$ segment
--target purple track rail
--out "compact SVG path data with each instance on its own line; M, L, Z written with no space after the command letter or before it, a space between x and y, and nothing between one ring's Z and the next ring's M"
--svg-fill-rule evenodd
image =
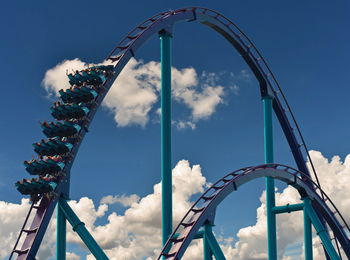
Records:
M311 199L313 207L317 209L320 214L326 221L333 231L346 256L350 259L350 243L348 235L350 230L348 225L334 204L322 189L310 179L308 180L313 183L315 189L311 188L306 180L309 177L297 170L288 166L277 164L267 164L258 166L245 168L240 169L228 174L212 185L209 189L204 192L188 211L175 229L167 242L158 258L159 260L163 256L167 259L177 260L181 258L191 241L197 233L200 227L207 223L211 223L217 207L229 194L235 191L241 186L254 179L269 176L280 180L292 186L298 190L302 197L307 197ZM168 253L165 249L169 249Z

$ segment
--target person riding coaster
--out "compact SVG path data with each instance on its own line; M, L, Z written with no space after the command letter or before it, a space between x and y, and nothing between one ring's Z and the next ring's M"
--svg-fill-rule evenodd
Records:
M46 176L48 177L43 177L28 179L24 179L20 181L16 182L15 187L16 185L17 190L24 195L41 194L47 193L52 191L56 188L58 180L57 177L51 176Z
M44 156L46 155L47 156L62 155L67 153L70 152L73 147L73 143L72 145L65 137L61 138L60 138L54 137L56 138L51 138L46 141L42 139L41 142L38 142L33 144L34 150L36 152L40 155Z
M89 112L90 111L87 107L83 106L80 106L81 103L77 104L72 103L74 104L60 104L60 106L54 106L50 108L52 116L59 120L71 119L75 118L76 119L85 117Z
M44 159L40 159L40 160L36 159L29 161L24 161L24 164L26 168L26 171L33 175L40 175L53 174L57 174L64 169L65 165L64 160L59 156L60 157L53 156L54 160L49 157L45 157Z
M62 121L64 122L54 122L46 123L44 127L44 122L42 125L43 130L44 134L48 137L57 137L55 136L62 137L71 137L75 135L80 131L81 127L81 126L72 122L66 121Z

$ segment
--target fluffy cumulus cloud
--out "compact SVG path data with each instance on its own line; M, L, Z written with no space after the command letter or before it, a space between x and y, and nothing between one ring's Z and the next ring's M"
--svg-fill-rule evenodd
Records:
M143 256L150 256L152 260L160 250L161 238L161 232L160 228L161 218L161 184L159 183L153 186L153 193L141 198L135 195L127 196L108 196L103 198L98 206L95 206L91 199L84 197L77 201L71 200L69 204L85 224L87 228L102 247L111 259L142 259ZM180 160L173 170L173 179L174 223L178 223L191 204L190 197L195 194L203 192L206 181L202 174L200 166L196 165L191 166L187 160ZM2 242L0 245L0 259L6 257L11 250L15 240L19 228L23 222L25 214L29 206L29 201L24 199L21 204L12 204L4 202L0 202L0 220L1 226L0 239ZM51 235L55 233L56 225L55 213L40 249L40 259L45 259L54 254L54 250L55 236ZM119 214L115 212L108 212L108 204L112 203L121 203L128 207L124 214ZM71 243L82 245L80 238L68 227L67 241ZM107 216L107 223L103 225L96 225L96 222L99 218ZM78 255L69 252L69 259L79 259ZM90 255L88 258L94 259ZM21 218L14 217L21 216Z
M350 190L346 187L350 180L350 153L345 159L343 163L339 156L335 156L330 160L323 156L321 152L315 151L310 151L310 153L323 189L336 205L349 224L350 218ZM260 196L261 205L257 210L257 221L255 225L246 227L239 230L237 234L238 239L237 243L223 244L228 259L267 259L266 242L266 213L265 192ZM291 214L279 214L277 220L278 242L279 259L283 259L284 254L288 253L288 246L292 246L296 244L301 244L303 240L303 218L301 212L295 212ZM276 194L276 205L285 205L288 203L300 203L300 197L297 191L293 187L288 187ZM314 259L325 259L324 253L319 239L315 237L313 242L314 244ZM300 253L293 258L289 257L291 259L300 259Z
M186 121L178 120L179 121L174 121L173 123L178 129L182 129L191 128L193 131L196 127L196 124L194 122L190 121Z
M3 259L12 249L16 240L18 233L18 229L23 223L27 212L30 206L28 199L22 199L21 203L19 204L8 203L0 200L0 242L1 240L0 247L0 259Z
M81 258L80 256L76 254L71 252L67 252L66 257L67 260L80 260Z
M137 203L140 199L140 198L138 195L134 194L128 196L124 194L122 195L118 195L114 196L110 195L106 196L101 199L100 204L114 204L118 203L124 206L125 207L131 206L133 203Z
M66 89L70 87L67 76L66 77L67 73L72 73L73 71L71 70L81 70L85 68L86 68L86 64L77 58L76 59L70 60L66 60L62 62L57 64L56 66L52 68L47 71L46 72L42 83L46 91L51 95L57 95L58 91L61 89Z
M237 236L238 240L235 244L233 241L227 241L224 245L228 259L267 259L267 254L266 247L267 249L266 236L266 215L265 192L260 196L261 205L257 210L257 221L255 225L242 228L238 231ZM286 251L288 245L291 245L300 241L303 235L302 222L302 216L300 212L290 214L282 214L278 216L277 226L278 234L279 259L282 259ZM281 193L276 193L276 201L277 205L284 205L288 203L292 204L300 202L299 199L299 195L295 189L288 187Z
M159 183L153 186L153 192L141 198L134 194L129 196L124 195L108 196L103 198L97 206L90 198L82 198L78 201L69 201L70 205L79 216L89 230L111 259L145 259L150 260L155 258L159 251L161 232L160 228L161 218L161 184ZM257 220L254 225L242 228L237 232L237 241L230 237L217 237L227 259L238 259L242 260L259 259L266 259L266 221L265 192L260 197L261 205L257 210ZM350 153L343 162L335 155L330 161L319 152L311 151L311 155L324 188L349 222L350 214L348 210L350 206L350 192L346 184L350 182ZM191 198L194 194L203 192L207 184L199 165L191 166L188 161L184 160L178 162L173 172L174 223L178 223L191 204ZM278 215L278 243L279 259L288 260L300 259L302 254L301 250L303 235L302 217L300 213L282 214ZM19 228L23 221L24 216L29 206L29 201L24 198L20 204L0 202L0 241L0 258L5 258L13 245ZM276 195L276 201L278 205L300 202L298 193L291 187L287 187ZM184 259L202 260L202 244L200 240L195 240L186 252ZM43 260L54 254L54 236L46 235L40 253ZM314 259L325 259L319 238L314 237ZM124 213L110 212L107 205L119 202L127 208ZM69 228L67 239L70 243L82 245L81 241L73 231ZM49 226L49 234L53 234L55 230L55 218ZM67 253L68 259L79 259L79 256L74 253ZM300 250L293 254L288 248L299 245ZM103 224L96 224L98 219L107 216L107 222ZM94 259L90 254L86 259Z
M108 108L113 113L116 123L120 126L139 125L144 127L148 123L156 102L157 104L160 88L160 63L152 61L145 63L132 58L125 67L111 88L104 101L104 106ZM192 128L198 120L207 119L216 111L218 105L223 102L224 92L224 88L217 83L219 80L215 73L203 73L199 76L194 68L189 68L179 69L172 67L172 85L174 100L185 105L191 112L190 117L184 120L175 121L175 124L179 123L179 128ZM66 71L79 70L84 68L86 64L77 58L73 60L65 60L47 71L43 80L43 86L50 95L57 95L58 90L65 89L70 87L66 76ZM191 123L184 124L185 121ZM234 85L236 89L239 87Z
M149 256L154 260L155 253L159 252L159 247L161 235L160 229L161 217L161 184L159 183L153 186L153 193L141 198L138 202L132 203L123 215L118 215L115 211L108 216L108 224L96 227L92 221L85 221L84 219L90 217L93 208L88 208L81 217L96 239L105 250L111 259L140 259L144 256ZM173 170L173 178L174 222L178 222L185 212L190 206L190 197L196 193L202 192L205 180L198 165L190 166L189 161L181 160ZM71 242L79 242L75 235L69 238ZM80 201L75 204L71 204L74 210Z

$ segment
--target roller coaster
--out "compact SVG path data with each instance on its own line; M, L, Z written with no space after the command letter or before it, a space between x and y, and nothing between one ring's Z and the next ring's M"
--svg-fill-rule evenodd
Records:
M97 110L114 82L124 67L146 41L155 34L159 35L161 48L161 145L162 163L161 167L162 181L162 239L163 247L157 259L181 259L193 239L203 239L203 259L226 259L212 230L214 223L217 206L230 194L236 191L244 184L258 178L266 178L266 195L268 260L278 259L276 232L276 215L296 211L304 211L304 255L307 260L313 259L312 225L321 239L326 259L350 259L349 226L335 205L322 189L299 127L283 92L269 66L253 43L239 27L230 20L216 11L200 7L189 7L160 13L142 22L123 38L106 58L110 65L96 65L68 75L70 85L69 89L59 91L61 101L56 101L50 109L55 121L41 123L42 131L47 138L33 144L34 150L38 155L37 159L23 162L28 174L39 176L35 178L19 180L15 185L19 192L24 195L29 195L32 203L9 258L26 259L35 259L44 235L54 211L57 205L57 259L66 259L66 220L70 223L96 259L109 259L68 204L70 186L71 168L81 143ZM262 165L243 168L228 174L219 180L206 190L187 212L176 228L172 230L171 125L171 45L173 26L180 21L191 22L198 22L211 28L220 34L235 48L254 74L258 81L263 104L264 118L264 137L265 161ZM273 110L279 122L292 153L297 169L275 163L273 157L272 114ZM299 192L302 202L298 204L275 206L275 178L295 188ZM307 167L307 160L312 167Z

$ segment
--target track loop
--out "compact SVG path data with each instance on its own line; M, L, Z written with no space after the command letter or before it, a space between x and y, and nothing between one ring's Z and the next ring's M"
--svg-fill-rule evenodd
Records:
M170 248L169 253L172 259L180 259L183 255L188 245L200 228L208 219L209 215L208 213L215 209L226 196L237 189L236 183L239 179L240 186L253 179L265 176L273 177L285 182L289 183L299 190L301 194L305 194L311 198L313 203L320 211L322 216L333 231L335 239L335 243L339 243L343 247L344 253L350 256L350 244L348 235L350 231L348 226L341 214L321 188L303 173L289 166L277 164L267 164L238 170L234 172L235 178L227 179L228 176L232 176L232 173L225 176L210 187L193 205L186 214L174 231L164 247L162 253L166 248ZM320 194L323 194L332 207L329 207L322 198ZM215 189L218 183L225 183L222 189ZM308 182L310 182L317 188L317 192L309 187ZM335 215L339 215L344 227L342 227ZM181 237L181 241L173 242L176 236ZM202 209L199 211L193 210L198 208ZM236 188L232 188L231 182ZM289 182L294 179L294 182ZM213 189L216 192L212 193Z

